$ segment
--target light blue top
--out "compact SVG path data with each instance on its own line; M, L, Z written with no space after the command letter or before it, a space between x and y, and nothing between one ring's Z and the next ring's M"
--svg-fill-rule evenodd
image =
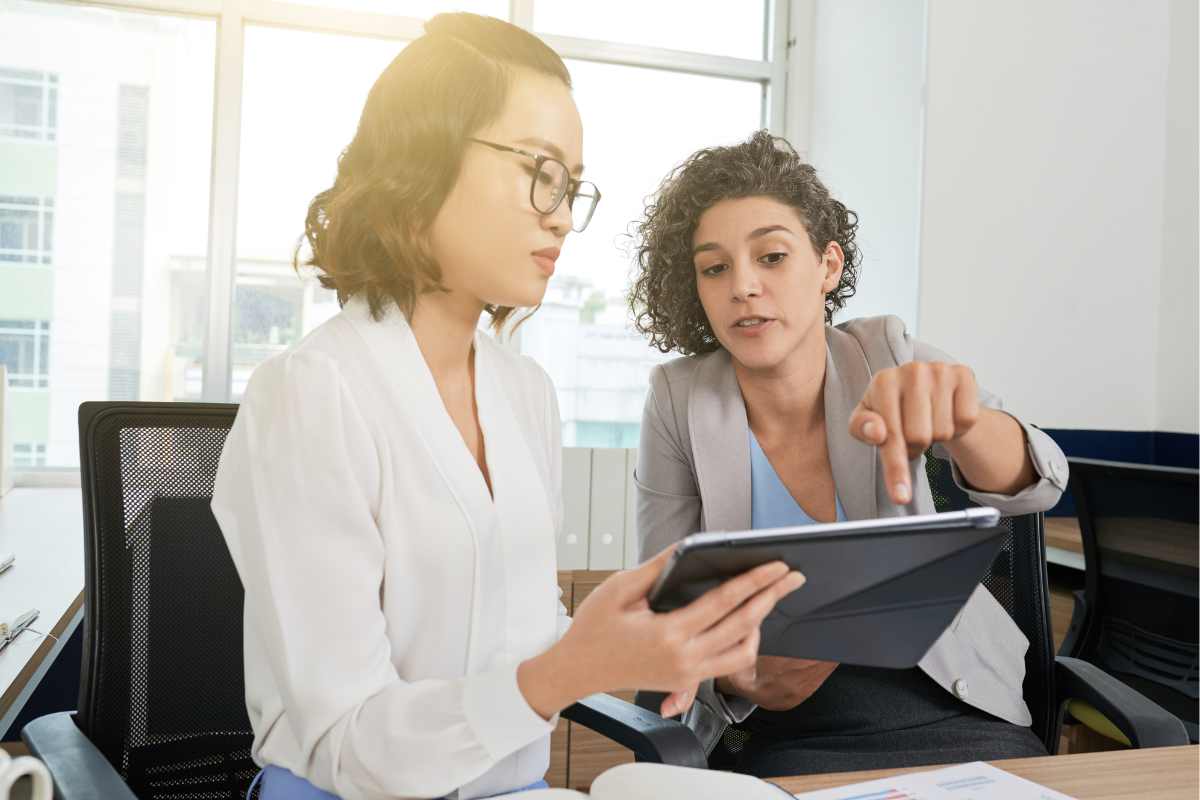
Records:
M787 527L812 524L816 522L794 499L771 464L752 431L750 431L752 528L757 529ZM835 494L837 521L841 522L846 520L844 509Z

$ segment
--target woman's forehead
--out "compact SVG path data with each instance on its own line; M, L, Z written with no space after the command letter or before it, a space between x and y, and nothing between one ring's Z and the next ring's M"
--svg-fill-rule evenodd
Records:
M507 144L520 144L561 160L571 168L582 167L582 141L583 135L581 119L568 87L556 78L525 70L516 70L513 74L504 108L498 118L484 130L485 135L501 139Z
M754 196L726 199L712 205L700 215L692 240L698 244L713 237L744 237L767 228L780 229L794 235L804 235L805 229L802 219L794 208L774 198L765 196Z

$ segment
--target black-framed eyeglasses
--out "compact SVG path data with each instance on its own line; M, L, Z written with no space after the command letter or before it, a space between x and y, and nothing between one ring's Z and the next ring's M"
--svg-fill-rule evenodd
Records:
M594 183L573 179L566 164L554 158L520 149L472 137L470 141L481 144L498 151L515 153L532 159L535 165L531 173L530 203L539 214L548 215L554 212L566 198L572 217L572 230L582 232L588 225L601 198L601 193Z

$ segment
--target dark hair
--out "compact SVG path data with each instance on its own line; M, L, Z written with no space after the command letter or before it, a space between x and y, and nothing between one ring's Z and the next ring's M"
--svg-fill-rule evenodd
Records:
M505 21L467 13L439 14L425 23L425 34L408 45L386 68L371 88L353 140L340 156L335 184L312 199L305 221L305 231L294 251L293 266L299 271L302 245L306 239L313 254L304 264L317 267L320 285L336 291L340 304L355 294L365 294L373 317L379 319L390 300L410 318L418 295L430 291L445 291L441 269L428 250L427 233L457 179L468 138L502 113L514 68L525 68L559 79L570 89L570 77L561 58L537 37ZM498 331L514 309L508 307L488 308Z
M825 323L832 323L832 315L853 295L861 256L855 241L858 215L830 196L811 165L803 161L787 141L764 130L754 133L747 141L732 146L705 148L693 154L667 176L655 194L647 202L643 218L634 223L635 254L639 270L628 300L637 331L649 336L651 344L664 353L674 350L684 355L711 352L721 347L707 320L698 296L692 250L694 233L703 212L722 200L766 195L792 207L799 214L815 250L822 253L830 242L838 242L845 256L840 283L825 296Z

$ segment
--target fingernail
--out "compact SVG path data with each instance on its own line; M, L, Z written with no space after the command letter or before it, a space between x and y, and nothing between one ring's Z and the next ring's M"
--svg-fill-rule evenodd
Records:
M862 433L869 438L874 439L876 434L876 424L872 421L865 423L862 429Z
M798 588L802 586L806 583L806 576L802 573L798 571L793 571L790 577L791 581L795 584L795 588Z
M911 495L909 487L907 484L899 484L896 488L896 495L899 502L903 504L909 503L911 499Z

